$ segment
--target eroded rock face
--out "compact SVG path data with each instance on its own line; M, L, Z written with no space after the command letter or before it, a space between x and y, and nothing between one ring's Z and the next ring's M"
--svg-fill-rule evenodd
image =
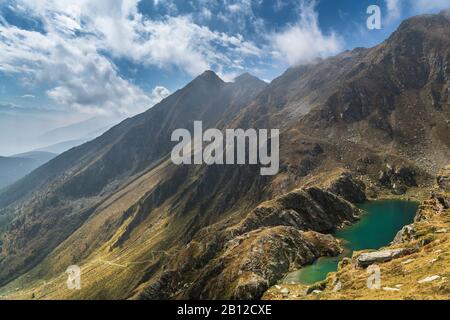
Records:
M408 188L417 186L417 183L415 179L416 175L416 171L412 168L408 167L404 167L394 168L388 165L387 165L386 169L380 172L378 180L381 186L392 189L392 193L398 195L405 194Z
M367 200L365 192L366 188L365 184L361 181L354 179L350 173L344 173L330 186L328 190L333 193L342 197L348 201L355 203L362 203Z
M184 294L179 297L184 298L221 299L257 299L271 286L275 284L285 273L311 263L321 256L333 256L339 254L342 250L333 237L313 232L304 232L292 227L279 226L279 227L259 229L237 238L239 245L233 246L227 250L218 258L209 263L192 287ZM211 278L204 275L215 274ZM219 271L216 266L221 266ZM216 272L211 273L212 269Z
M344 199L330 192L317 188L310 188L296 190L276 199L262 204L249 213L243 220L234 225L220 224L198 233L187 247L178 254L169 264L166 271L139 294L136 298L145 299L157 299L161 296L177 299L258 299L270 286L275 284L283 275L304 265L309 264L321 256L336 256L343 250L332 236L321 234L332 230L346 221L356 221L360 213L359 209Z
M433 192L429 200L425 200L419 207L418 211L415 218L415 222L423 221L432 218L436 215L444 214L446 210L450 208L450 198L445 194Z
M392 242L392 244L406 243L409 242L413 241L416 237L416 232L415 228L413 224L409 225L407 225L402 228L397 234Z
M236 233L240 234L257 228L280 225L293 226L302 230L312 230L320 232L326 232L331 231L334 227L339 226L345 221L357 221L360 212L355 206L338 196L330 192L315 187L304 190L297 190L289 193L275 200L269 204L264 204L258 207L249 214L240 224L236 226Z

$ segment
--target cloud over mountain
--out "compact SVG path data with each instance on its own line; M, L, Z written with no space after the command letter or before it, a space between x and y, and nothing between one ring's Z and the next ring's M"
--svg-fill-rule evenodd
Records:
M333 33L326 35L320 29L318 21L318 14L314 9L316 2L309 2L301 1L299 19L297 23L276 34L272 35L272 40L277 54L281 59L285 59L290 65L294 65L310 63L318 57L325 57L340 51L343 46L342 41L337 34Z
M213 67L220 70L222 65L237 66L238 56L259 55L260 51L256 46L239 36L233 36L211 30L207 27L195 24L189 16L166 17L162 20L152 20L139 13L137 0L109 1L80 1L69 4L52 0L40 1L16 0L8 8L17 14L29 16L43 27L29 29L9 24L4 18L0 22L0 72L18 75L25 84L46 84L50 86L46 94L58 104L84 112L99 113L135 114L151 106L153 99L139 87L122 76L112 58L125 58L142 65L153 65L164 69L178 68L193 76ZM216 50L216 46L220 46L221 50Z

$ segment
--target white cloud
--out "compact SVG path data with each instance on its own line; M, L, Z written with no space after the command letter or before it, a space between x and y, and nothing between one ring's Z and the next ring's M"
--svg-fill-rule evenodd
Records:
M230 35L214 31L193 22L190 16L165 17L161 20L151 20L141 14L138 9L138 0L119 0L115 1L103 0L92 1L86 0L73 1L49 0L36 1L32 0L17 0L12 2L12 8L20 14L41 21L44 27L42 32L25 30L8 24L4 20L0 20L0 71L17 74L28 84L45 83L49 88L46 94L60 105L85 112L133 114L150 106L155 100L154 93L147 95L136 85L120 76L116 66L104 53L117 58L129 59L140 65L150 65L166 68L176 67L193 76L197 75L208 69L220 70L226 66L237 68L241 67L241 57L261 55L261 50L251 43L246 41L239 35ZM172 1L155 1L155 5L171 6Z
M97 53L96 48L89 39L79 38L65 38L59 34L55 33L42 34L38 32L22 30L16 27L0 25L0 71L17 74L28 84L51 84L52 88L48 90L47 95L60 105L83 112L96 113L116 113L128 115L139 112L149 107L150 99L143 93L141 89L120 77L114 65L105 57Z
M386 24L390 24L396 21L401 18L402 5L401 0L385 0L385 2L388 13L386 16Z
M200 15L203 18L207 20L211 19L212 15L211 9L210 11L209 9L205 7L203 8L202 8Z
M421 12L425 12L437 10L441 10L450 8L450 0L413 0L413 5L417 11Z
M404 7L411 8L413 13L416 14L428 13L435 12L441 10L450 8L450 0L384 0L388 12L386 18L386 23L389 24L398 21L402 18L402 15Z
M152 91L151 99L153 104L156 104L160 102L164 99L168 97L170 95L170 91L166 88L162 86L156 86Z
M37 98L33 95L29 94L24 94L26 95L21 96L21 98L26 99L32 99Z
M300 17L298 22L284 30L271 36L275 52L278 57L286 61L291 65L305 64L310 63L319 57L325 57L339 52L342 48L341 39L334 33L326 35L320 30L318 22L318 15L315 11L315 2L313 1L306 3L303 0L300 5Z
M234 36L218 32L212 31L207 27L195 24L190 16L167 16L161 20L151 20L139 13L137 6L139 0L125 0L113 2L123 5L111 5L111 1L103 0L95 2L84 0L79 2L81 15L84 22L83 29L96 35L99 40L98 46L109 51L114 56L132 59L138 63L154 65L164 68L175 66L194 76L216 65L229 62L231 56L239 54L254 55L259 53L255 45L246 41L239 35ZM154 2L158 5L170 6L172 2L167 0ZM215 47L220 45L220 51Z

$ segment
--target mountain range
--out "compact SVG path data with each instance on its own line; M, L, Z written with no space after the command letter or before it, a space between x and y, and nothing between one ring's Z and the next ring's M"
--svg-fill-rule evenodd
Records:
M96 138L123 118L118 116L99 116L85 115L74 112L37 108L28 108L5 104L0 104L0 133L2 137L0 141L0 155L6 156L33 151L43 151L55 153L61 153L75 146Z
M0 157L0 189L1 189L19 180L29 173L43 164L47 162L57 155L52 153L46 152L30 152L28 153L19 154L11 157Z
M268 84L246 73L230 83L222 81L213 71L207 71L148 111L120 123L99 137L59 155L0 193L0 295L30 298L161 299L223 299L258 298L287 272L312 262L320 256L338 254L338 244L328 233L337 227L357 220L361 213L355 204L386 194L412 196L433 184L436 174L450 161L450 16L445 12L437 15L424 15L408 19L384 42L374 48L357 48L309 65L293 67ZM192 129L195 120L202 120L204 128L241 128L280 129L280 173L272 177L260 176L258 165L174 166L170 160L171 134L177 128ZM66 288L65 268L75 264L82 268L83 291L71 291Z

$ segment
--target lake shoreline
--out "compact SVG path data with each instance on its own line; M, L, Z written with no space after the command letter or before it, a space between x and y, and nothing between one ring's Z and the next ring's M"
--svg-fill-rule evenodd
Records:
M398 199L384 199L370 200L359 206L364 212L359 221L349 226L335 230L332 234L343 246L343 253L336 257L322 257L318 259L312 264L286 275L281 281L282 284L295 284L311 285L320 281L325 280L328 273L337 271L338 265L341 260L346 257L351 257L354 252L365 250L376 250L389 244L394 239L396 234L405 226L413 222L419 205L419 202L402 200ZM384 230L381 234L377 230Z

